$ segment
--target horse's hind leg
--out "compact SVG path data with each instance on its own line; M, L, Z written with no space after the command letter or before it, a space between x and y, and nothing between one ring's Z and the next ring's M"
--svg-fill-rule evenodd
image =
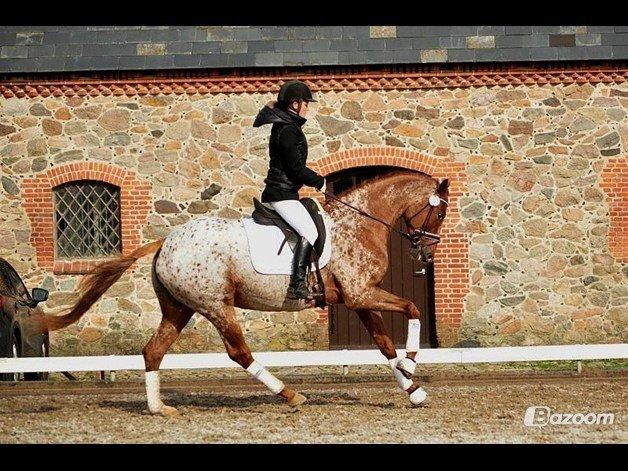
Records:
M248 372L268 387L274 393L282 397L291 405L300 405L306 401L306 397L286 386L263 366L253 358L251 351L246 342L240 326L236 319L234 306L224 305L219 311L206 316L216 327L220 334L228 354L230 358L241 366ZM217 318L213 316L220 316Z
M193 315L194 311L176 300L165 288L158 279L153 267L153 284L163 316L160 325L143 350L146 371L145 376L147 398L149 411L154 414L169 415L179 414L174 407L163 405L160 395L159 366L166 352L178 337L180 333Z

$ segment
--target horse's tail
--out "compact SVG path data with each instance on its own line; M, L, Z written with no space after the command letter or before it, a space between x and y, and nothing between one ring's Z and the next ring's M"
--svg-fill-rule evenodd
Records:
M139 259L151 253L157 252L162 246L164 238L141 246L130 254L121 256L113 260L105 261L95 266L81 281L78 286L80 297L68 313L60 316L36 314L28 318L29 326L33 332L41 333L61 329L77 321L105 292L108 288L114 284L131 265Z

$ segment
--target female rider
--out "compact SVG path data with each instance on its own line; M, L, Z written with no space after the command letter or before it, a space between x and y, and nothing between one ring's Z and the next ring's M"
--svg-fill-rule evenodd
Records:
M300 236L295 250L289 287L287 297L291 299L308 299L311 295L308 290L305 278L313 246L318 236L316 227L307 210L299 200L298 191L304 184L325 192L326 182L324 178L306 166L308 150L306 138L301 128L305 124L309 103L315 101L309 88L304 82L293 80L283 83L276 102L265 106L258 114L253 125L258 127L272 122L272 129L269 143L270 165L261 198L262 203L278 213Z

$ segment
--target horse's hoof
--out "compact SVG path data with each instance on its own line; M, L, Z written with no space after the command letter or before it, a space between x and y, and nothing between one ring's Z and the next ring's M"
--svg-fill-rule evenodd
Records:
M428 397L427 393L420 387L419 387L409 394L409 397L410 401L414 406L425 405L427 401Z
M160 415L164 417L176 417L181 415L181 413L174 407L163 405L158 412L154 413L156 415Z
M303 395L297 392L296 392L294 396L289 400L288 401L288 405L293 406L298 406L306 402L307 398Z

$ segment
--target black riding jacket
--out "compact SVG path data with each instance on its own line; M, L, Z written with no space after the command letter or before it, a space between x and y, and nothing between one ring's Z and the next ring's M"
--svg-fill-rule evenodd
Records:
M308 151L307 140L301 128L307 120L301 116L266 105L262 108L255 119L253 126L258 127L272 122L272 128L269 144L270 166L265 182L266 186L261 196L261 202L271 202L285 200L299 200L298 191L304 185L321 189L324 183L324 178L306 166Z

